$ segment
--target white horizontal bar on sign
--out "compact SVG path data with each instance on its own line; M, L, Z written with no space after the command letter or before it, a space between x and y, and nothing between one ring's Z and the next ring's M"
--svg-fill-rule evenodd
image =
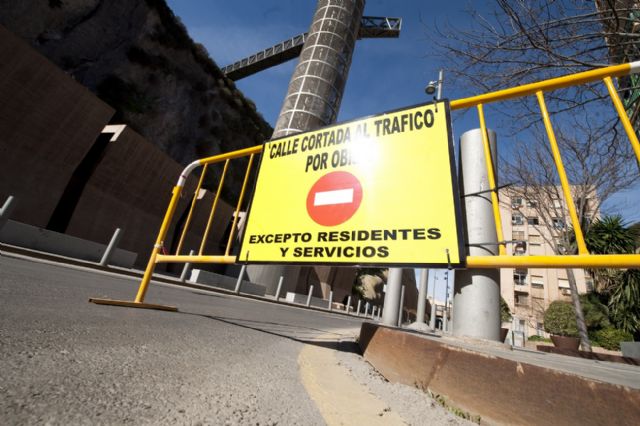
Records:
M318 192L315 194L314 201L314 206L319 206L341 204L348 204L353 202L353 195L354 191L352 187L348 189L334 190L330 191Z

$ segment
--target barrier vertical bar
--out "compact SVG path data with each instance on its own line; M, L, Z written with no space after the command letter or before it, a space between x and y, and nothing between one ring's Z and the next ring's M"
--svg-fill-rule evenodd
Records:
M199 255L203 254L207 239L210 232L211 227L213 219L217 206L218 202L223 186L229 163L230 159L226 159L224 165L223 170L218 187L212 206L206 227L203 236L199 250Z
M135 303L143 303L146 292L154 270L158 253L164 244L164 240L168 231L169 226L175 212L182 190L182 185L176 185L173 190L173 194L168 207L150 257L135 299Z
M201 175L194 193L187 217L183 228L175 254L179 255L183 245L190 223L192 219L194 209L197 202L201 187L207 170L208 164L205 164L201 173Z
M351 297L349 294L347 301L346 311L348 315L350 313L351 303Z
M358 299L357 307L356 312L356 316L360 317L361 303L361 299Z
M15 200L14 196L9 196L6 200L3 205L0 209L0 231L8 221L10 216L15 206Z
M495 173L490 144L486 126L482 104L478 104L477 107L479 116L480 126L482 134L482 139L484 155L487 171L488 180L491 191L491 197L492 207L496 228L496 233L499 246L498 245L500 255L506 255L506 250L504 240L499 203Z
M573 199L570 192L570 187L564 166L561 157L560 152L550 119L542 91L538 91L536 94L551 147L553 158L557 169L561 184L562 189L573 226L579 254L587 254L589 253L585 243L583 234Z
M235 228L238 220L239 214L243 199L246 189L248 179L250 175L251 168L255 154L251 154L249 158L249 162L247 168L241 191L237 205L231 229L225 252L225 255L229 255L233 239L235 232Z
M626 111L613 84L611 77L608 76L603 79L615 107L635 153L638 164L640 167L640 143Z
M333 291L330 291L328 303L328 310L330 311L332 310L333 298Z

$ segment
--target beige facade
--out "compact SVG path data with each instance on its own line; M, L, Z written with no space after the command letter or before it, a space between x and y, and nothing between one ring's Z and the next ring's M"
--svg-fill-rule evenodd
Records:
M561 197L554 195L560 193L559 189L533 192L532 187L525 191L521 188L508 188L500 191L501 215L505 241L522 241L522 243L507 244L507 254L512 255L553 255L558 251L563 251L562 234L570 222L566 206ZM512 326L514 331L523 331L526 337L536 334L545 335L543 325L543 313L551 302L557 300L571 301L571 292L566 269L543 269L539 268L525 269L501 268L501 294L509 306L513 316ZM583 269L574 269L578 292L584 293L592 290L593 281ZM585 212L587 216L595 214L588 209L594 202L587 202ZM532 195L525 196L525 192Z

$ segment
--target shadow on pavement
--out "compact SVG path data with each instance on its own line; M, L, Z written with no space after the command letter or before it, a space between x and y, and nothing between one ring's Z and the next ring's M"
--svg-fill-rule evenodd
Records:
M334 331L318 329L304 326L263 321L252 320L236 318L228 318L182 311L177 314L183 314L197 316L244 328L253 330L276 336L286 338L301 343L337 350L343 352L355 353L360 354L361 352L357 343L351 340L351 336L338 333Z

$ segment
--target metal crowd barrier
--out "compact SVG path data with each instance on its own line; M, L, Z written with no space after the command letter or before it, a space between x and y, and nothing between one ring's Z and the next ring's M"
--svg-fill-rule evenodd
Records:
M611 79L630 74L640 73L640 61L606 67L546 80L449 102L451 109L456 110L477 107L483 139L485 161L488 172L493 211L499 248L498 256L468 256L466 260L468 268L619 268L640 267L640 254L589 254L571 193L570 187L544 98L546 92L601 80L605 84L634 151L640 168L640 143ZM521 256L507 255L504 239L495 177L483 107L487 104L532 95L536 95L549 141L574 231L578 248L578 255L539 255ZM208 263L231 264L236 262L236 256L232 254L237 222L256 155L262 153L263 145L253 147L200 159L188 165L181 174L175 187L134 302L127 302L102 299L90 299L96 303L157 308L163 309L163 306L144 304L144 298L157 263ZM205 255L206 244L230 162L241 157L249 157L243 183L237 202L229 237L223 255ZM223 170L197 255L186 255L181 253L201 187L208 168L223 162ZM165 240L187 178L198 166L203 168L176 251L172 254L164 254Z

